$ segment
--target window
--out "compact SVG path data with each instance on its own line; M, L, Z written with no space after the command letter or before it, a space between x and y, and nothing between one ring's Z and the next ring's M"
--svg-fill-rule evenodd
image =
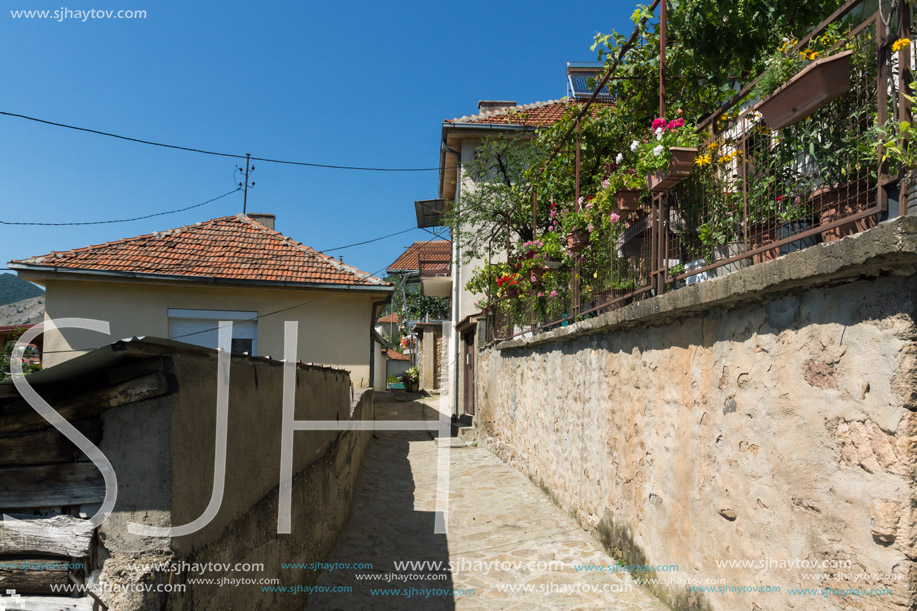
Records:
M168 312L169 324L169 339L213 349L218 348L218 329L220 321L232 321L232 333L231 352L237 354L257 355L257 312L243 311L198 310L169 308Z

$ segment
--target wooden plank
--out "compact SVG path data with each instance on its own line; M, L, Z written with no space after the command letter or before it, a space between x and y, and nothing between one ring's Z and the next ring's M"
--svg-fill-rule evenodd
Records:
M89 504L102 502L106 493L102 475L93 463L67 463L63 464L0 469L0 509L21 509Z
M0 602L6 606L7 611L93 611L92 599L88 597L80 598L50 597L40 596L24 596L18 599L0 598Z
M0 437L0 467L48 464L67 462L73 462L77 458L84 456L62 433L53 428L41 431L16 434L5 437ZM99 442L102 436L102 421L98 418L77 421L73 423L76 428L95 444Z
M168 382L163 372L156 372L114 386L60 401L51 406L67 420L74 420L96 416L108 409L157 397L166 394L168 390ZM4 434L18 432L24 432L44 429L50 426L42 416L30 408L27 412L15 413L8 413L0 417L0 433Z
M30 516L13 514L10 516L26 523L27 530L14 530L0 526L0 562L6 554L51 554L68 557L79 558L89 557L95 530L88 521L70 515L46 516ZM52 527L57 529L50 533L41 527Z
M14 590L18 593L25 594L48 594L52 592L51 585L69 585L69 558L10 557L0 559L0 591Z

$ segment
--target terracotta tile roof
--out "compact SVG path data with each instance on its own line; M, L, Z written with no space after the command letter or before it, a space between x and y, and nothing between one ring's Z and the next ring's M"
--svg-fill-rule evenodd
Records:
M493 111L446 120L443 124L455 123L464 124L471 123L516 125L536 127L544 127L552 125L561 119L567 107L572 104L585 103L568 98L564 99L540 102L519 106L503 108ZM608 101L596 101L590 107L590 112L594 115L601 109L609 105Z
M408 270L415 271L419 270L419 262L421 259L426 262L437 262L450 263L452 254L451 242L444 240L439 240L435 241L419 241L415 242L402 253L386 270L390 272L404 270Z
M385 349L384 353L386 357L392 360L401 361L410 361L410 356L403 354L392 349Z
M63 268L69 270L89 270L192 277L258 281L317 283L335 285L388 285L382 281L289 238L241 214L214 219L175 229L62 252L52 252L46 255L10 262L26 266Z
M400 315L396 312L385 316L378 319L377 323L398 323L400 320Z

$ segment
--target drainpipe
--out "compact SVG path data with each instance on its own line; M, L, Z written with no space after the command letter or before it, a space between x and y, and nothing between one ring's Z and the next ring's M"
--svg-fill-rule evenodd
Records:
M375 323L377 319L377 308L383 306L391 301L391 295L387 299L380 301L375 301L371 302L370 341L369 379L369 387L374 389L375 375L375 346L376 340L375 327Z

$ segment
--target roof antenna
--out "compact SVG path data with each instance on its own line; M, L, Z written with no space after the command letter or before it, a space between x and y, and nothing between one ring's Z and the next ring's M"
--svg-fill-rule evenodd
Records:
M250 154L246 153L246 163L244 173L244 180L238 182L238 187L244 191L243 202L243 214L247 214L247 192L249 187L254 188L255 186L255 181L249 181L250 173L253 173L255 169L255 165L250 165ZM235 170L241 175L243 171L241 167L237 165Z

